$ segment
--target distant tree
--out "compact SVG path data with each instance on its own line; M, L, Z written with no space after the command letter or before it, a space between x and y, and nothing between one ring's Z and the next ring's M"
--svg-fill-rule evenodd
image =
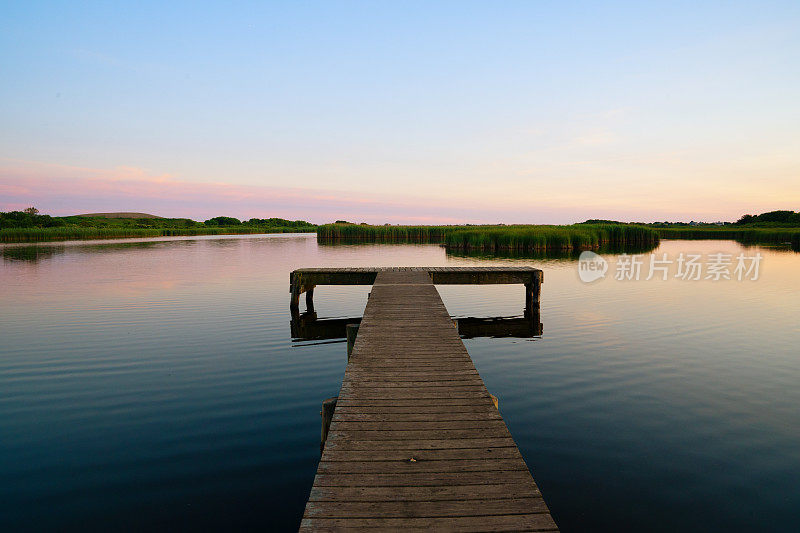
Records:
M601 219L590 219L583 222L580 224L624 224L623 222L611 220Z
M39 210L33 206L28 208L24 209L24 213L28 215L35 216L39 214Z
M38 211L34 208L28 208L23 211L0 212L0 228L22 228L45 227L61 226L65 223L60 219L55 219L47 215L39 215L31 211Z
M351 224L351 223L345 220L336 220L335 223L338 224Z
M777 210L756 215L743 215L735 224L739 225L748 224L785 225L796 225L800 224L800 212L795 212L788 210Z
M760 222L771 222L788 223L795 222L797 218L795 213L793 211L783 210L779 210L761 214L757 217Z
M291 221L286 219L273 217L268 219L252 218L242 223L244 224L254 226L281 227L290 228L304 228L308 227L312 228L316 226L306 221L300 220Z
M205 224L209 226L233 226L242 224L240 220L236 218L232 217L218 216L219 217L214 217L205 221Z

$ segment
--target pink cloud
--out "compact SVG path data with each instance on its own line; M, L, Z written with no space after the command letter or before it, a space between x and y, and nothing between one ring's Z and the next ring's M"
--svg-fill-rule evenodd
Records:
M171 217L187 217L201 220L219 215L234 216L245 219L252 217L276 217L324 222L340 219L378 223L393 222L450 224L471 221L475 214L467 212L460 216L453 213L442 213L438 201L424 198L404 197L389 201L367 195L355 195L351 193L286 187L255 186L226 183L191 182L178 180L167 174L151 175L144 169L129 167L98 169L0 159L0 210L13 210L34 205L44 213L64 215L92 212L132 211L145 212Z

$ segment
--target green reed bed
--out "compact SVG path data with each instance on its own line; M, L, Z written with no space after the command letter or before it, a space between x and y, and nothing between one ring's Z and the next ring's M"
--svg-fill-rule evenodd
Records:
M351 224L329 224L317 227L318 239L322 242L376 242L443 243L450 250L495 252L500 251L510 251L527 252L545 250L576 250L595 249L605 244L653 246L658 243L658 235L652 229L634 225L588 225L584 224L568 226L523 225L501 226L375 226Z
M231 234L252 234L298 232L298 228L253 226L174 228L137 228L115 227L99 228L75 226L63 226L46 228L10 228L0 229L0 242L7 243L38 242L76 240L158 237L163 236L220 235Z
M800 228L758 227L736 227L726 226L717 228L694 228L690 227L670 228L658 228L657 231L660 237L668 239L716 239L735 240L744 244L762 244L773 245L790 244L795 248L800 247Z
M159 229L109 228L59 227L52 227L50 228L12 228L0 229L0 242L8 243L27 242L38 242L91 239L102 239L136 237L154 237L162 234Z
M360 224L348 224L336 223L317 226L317 236L320 241L384 242L413 243L441 243L448 232L465 227L463 226L376 226Z
M512 226L497 228L475 228L450 232L446 237L445 244L448 249L469 251L500 252L508 251L531 252L546 250L571 251L597 249L603 245L624 246L655 246L658 242L658 234L650 228L631 225L590 225L582 224L569 226Z

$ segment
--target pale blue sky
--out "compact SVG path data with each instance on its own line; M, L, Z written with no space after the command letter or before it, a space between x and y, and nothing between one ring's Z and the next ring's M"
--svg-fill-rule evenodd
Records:
M800 2L311 2L208 4L170 2L108 3L2 2L0 14L0 210L31 202L53 212L157 209L161 215L287 215L319 221L338 215L376 222L570 222L593 217L632 219L732 219L745 212L800 207Z

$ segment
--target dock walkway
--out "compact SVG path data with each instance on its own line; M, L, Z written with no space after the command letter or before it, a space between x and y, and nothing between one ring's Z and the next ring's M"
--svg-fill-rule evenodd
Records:
M471 360L434 285L431 274L424 269L395 269L378 270L345 374L317 472L300 527L301 531L353 529L426 529L480 531L514 530L555 531L557 527L493 400Z

